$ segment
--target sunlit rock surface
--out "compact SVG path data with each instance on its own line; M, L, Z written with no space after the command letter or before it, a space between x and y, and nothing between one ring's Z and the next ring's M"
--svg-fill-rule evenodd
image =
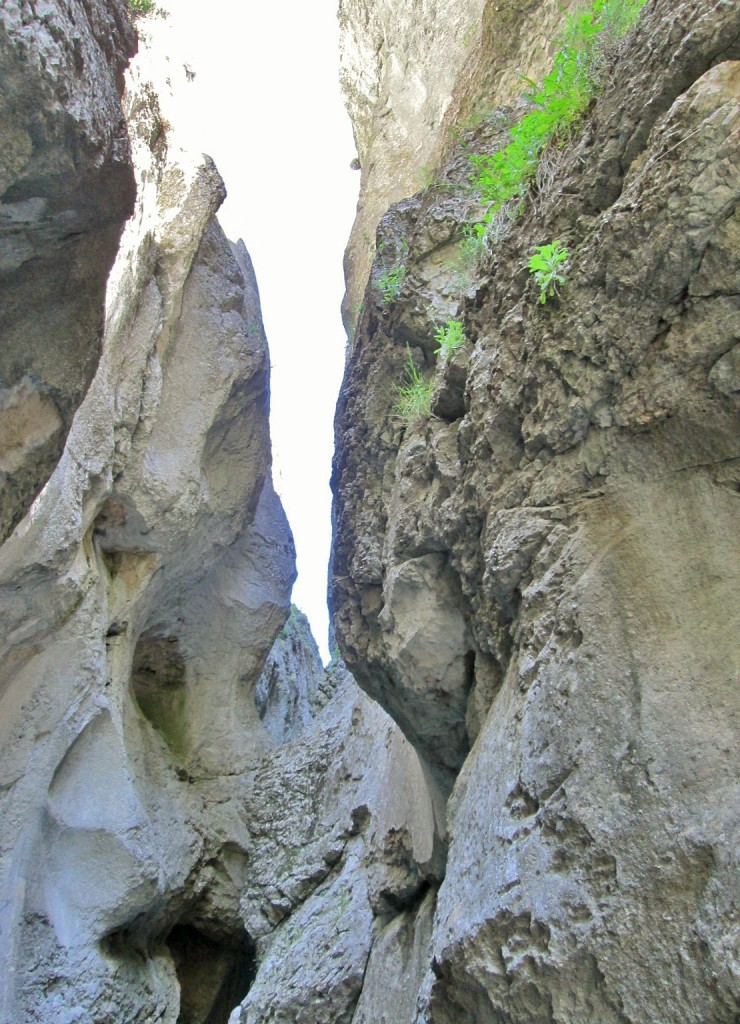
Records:
M389 0L339 0L340 79L347 109L351 118L362 175L358 212L345 255L347 286L343 313L348 329L354 329L376 247L376 228L389 206L433 182L441 163L456 144L460 131L494 107L518 102L522 89L521 74L536 78L548 71L565 10L577 7L575 0L565 3L554 0L423 0L400 3Z
M74 1024L735 1024L740 1009L734 932L737 865L737 517L739 17L735 5L709 0L650 0L636 29L608 57L603 90L568 145L551 152L532 194L477 267L456 260L463 225L483 213L468 187L468 152L501 146L519 91L517 69L540 75L550 62L561 16L557 4L342 2L343 76L362 160L364 190L349 256L349 294L364 299L338 408L332 601L339 656L325 670L300 611L288 609L295 562L289 530L270 481L268 356L254 278L244 246L227 242L215 218L224 188L210 159L182 151L162 79L143 52L133 63L120 107L118 81L134 38L114 0L105 5L4 5L0 24L2 102L12 116L2 165L41 197L40 153L55 166L78 154L65 197L91 196L81 240L4 186L8 252L36 252L9 274L39 272L39 293L16 310L34 342L12 350L65 371L66 394L34 364L17 362L0 395L3 542L0 548L0 1020ZM561 294L542 305L526 265L534 247L559 237L571 253ZM407 424L394 406L408 353L434 384L430 417ZM40 284L61 265L79 267L75 314ZM464 324L468 342L452 358L436 359L436 327L452 318ZM23 142L30 96L57 88L31 138L59 141L35 151ZM74 366L55 353L56 314L78 327ZM383 303L381 275L399 262L406 268L397 297ZM356 248L381 217L378 252ZM423 166L432 187L417 193L416 175ZM80 263L61 258L78 243Z

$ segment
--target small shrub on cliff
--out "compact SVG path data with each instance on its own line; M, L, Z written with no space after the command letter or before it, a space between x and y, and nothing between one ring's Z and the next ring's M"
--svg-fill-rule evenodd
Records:
M529 260L529 269L540 288L539 302L544 304L548 297L556 297L558 286L565 284L565 273L569 256L569 252L558 239L551 243L536 247L536 251Z
M583 112L591 100L593 89L578 50L569 48L561 51L556 57L553 68L540 85L527 79L532 91L525 95L535 108L511 129L511 141L504 149L491 155L475 155L470 158L475 171L474 183L484 202L488 204L488 211L484 219L488 221L510 201L522 197L537 169L540 153L547 143L557 136L566 137L571 125Z
M156 8L154 0L127 0L129 12L134 18L146 15L154 12Z
M602 33L612 39L618 39L625 35L631 30L647 0L598 0L594 5L594 11L598 18Z
M154 0L127 0L127 4L129 13L134 20L147 15L152 15L161 18L167 18L169 13L165 10L156 6Z
M435 339L439 346L435 351L435 355L441 354L446 358L458 351L465 343L467 339L465 333L463 325L460 321L450 320L446 326L440 326L435 333Z
M450 286L451 290L460 293L466 291L477 277L485 248L483 239L478 234L474 224L464 224L462 231L462 237L457 246L455 257L446 264L446 268L452 275Z
M472 271L476 270L483 254L483 243L474 225L468 224L463 226L462 234L462 238L458 246L458 261L460 270L467 270Z
M598 68L602 59L604 40L618 38L631 28L646 0L594 0L590 7L582 9L569 16L552 69L540 83L524 78L529 90L524 96L534 108L510 129L510 142L497 153L470 156L474 171L471 181L488 208L481 224L475 227L482 238L498 215L506 206L523 198L536 172L542 151L550 142L566 142L574 125L583 114L598 90Z
M406 383L395 385L396 397L396 411L408 422L413 422L428 417L431 413L431 399L433 388L433 381L426 381L421 371L415 363L407 345L407 360L405 366Z
M402 283L406 273L406 269L404 264L399 264L394 267L383 271L378 281L378 286L381 293L383 305L389 305L397 299L400 293Z

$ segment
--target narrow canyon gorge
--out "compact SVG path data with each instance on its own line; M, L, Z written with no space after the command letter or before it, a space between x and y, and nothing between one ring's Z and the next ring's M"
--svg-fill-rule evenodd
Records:
M337 72L355 136L361 196L345 253L347 353L336 411L329 599L332 661L324 667L305 615L290 602L296 562L292 533L272 480L269 353L254 270L244 242L228 240L216 217L226 191L211 157L182 148L144 25L159 12L148 0L2 0L0 37L0 1024L737 1024L740 1020L738 699L740 283L740 6L732 0L339 0Z

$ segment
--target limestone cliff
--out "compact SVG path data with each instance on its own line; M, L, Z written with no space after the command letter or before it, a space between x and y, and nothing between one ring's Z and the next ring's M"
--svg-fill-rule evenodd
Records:
M381 197L402 198L383 217L337 410L332 598L334 626L342 655L363 688L389 711L419 752L432 793L447 802L447 862L436 900L425 978L412 1014L387 1017L396 1024L539 1024L548 1020L578 1024L732 1024L740 1010L740 987L733 943L737 888L737 490L738 307L740 159L740 13L736 5L704 0L648 1L634 29L604 54L600 90L566 144L550 146L521 206L489 233L476 265L460 263L463 228L485 214L471 183L470 155L501 149L518 114L508 72L553 60L539 44L555 5L484 5L472 52L459 45L461 5L431 4L363 4L342 4L350 38L349 92L368 195L350 251L352 304L363 275L356 234L374 223ZM570 253L563 284L543 304L528 264L535 249L555 239ZM427 414L401 416L397 392L410 358L432 393ZM441 106L414 120L408 110L427 111L439 50L444 50L439 87L452 114L479 111L450 139ZM409 175L420 152L441 160L429 188L410 196ZM452 320L463 327L467 342L451 355L436 355L438 330ZM377 976L399 971L392 954ZM412 152L395 154L404 131Z
M39 112L49 139L64 140L60 174L41 176L24 148L24 110L9 109L10 139L18 139L17 185L6 189L0 210L21 269L25 305L14 298L17 326L3 325L2 349L9 359L0 419L5 475L1 507L7 534L0 548L0 887L0 1022L60 1024L226 1024L227 1019L249 1022L371 1019L373 987L364 982L407 933L420 935L411 971L415 981L388 989L386 1002L408 1017L424 970L433 907L428 886L440 873L439 827L418 756L392 720L359 689L339 661L324 670L304 616L288 605L295 567L291 535L270 479L269 362L254 276L244 244L229 244L214 217L225 189L210 159L183 151L168 108L167 68L144 48L128 69L122 103L120 76L134 41L121 7L115 4L3 8L9 54L42 71L51 51L72 56L47 107ZM3 98L16 80L31 94L36 85L2 53ZM15 295L12 273L2 295Z
M49 3L37 18L30 3L4 0L0 14L0 196L3 211L0 221L0 418L0 541L18 524L57 463L74 415L97 368L101 347L104 298L107 278L116 253L123 224L131 212L135 188L125 124L119 100L123 71L135 41L122 3L91 2Z
M545 72L565 9L577 7L576 0L433 0L338 0L341 35L340 79L353 128L362 173L360 204L346 252L347 291L343 310L348 327L355 324L375 250L375 232L380 219L391 204L411 195L433 179L452 146L460 126L481 112L516 101L522 92L521 75L536 78Z
M0 391L0 1022L74 1024L735 1024L740 1008L736 953L737 802L736 577L739 116L740 16L725 0L649 0L634 30L599 56L600 91L562 146L550 146L516 215L499 219L471 261L459 252L465 226L486 213L470 183L470 155L500 149L521 109L519 72L539 79L551 64L562 14L556 0L342 0L343 78L361 158L364 190L348 253L348 302L354 329L337 413L332 604L340 657L324 670L302 614L288 605L295 565L290 532L270 480L269 361L254 276L244 245L228 243L215 218L224 187L210 159L181 150L164 82L144 49L122 74L135 42L120 0L10 1L0 11L1 234ZM557 293L542 302L527 264L535 247L560 239L570 253ZM411 360L429 389L429 409L401 416L397 389ZM456 322L467 339L457 351L438 355L440 326Z
M0 549L1 834L0 1019L6 1021L133 1022L223 1019L249 988L254 952L238 911L248 840L239 797L271 739L259 720L253 689L271 644L286 617L295 562L291 535L270 480L269 363L255 280L244 245L231 246L214 218L225 189L210 159L181 152L151 80L145 52L129 68L122 110L118 89L134 37L120 3L3 7L3 101L11 100L12 148L2 203L2 225L8 228L9 277L3 280L3 469L3 522L13 528ZM130 212L136 171L136 204L119 244L122 222Z

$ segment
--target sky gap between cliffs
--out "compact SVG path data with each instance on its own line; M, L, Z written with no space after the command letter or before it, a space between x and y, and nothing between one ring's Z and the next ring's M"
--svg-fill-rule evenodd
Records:
M331 537L329 476L333 442L333 414L343 369L345 338L339 310L343 292L342 252L355 212L360 175L349 167L355 151L349 119L343 107L338 82L338 28L334 4L307 5L296 0L277 5L240 4L231 0L211 0L207 8L197 0L162 0L157 6L167 15L138 21L140 33L161 57L167 83L173 90L177 139L192 150L206 152L214 159L229 192L218 218L230 239L243 238L255 266L272 366L271 427L275 485L285 507L296 542L298 574L292 600L307 613L325 661L329 658L326 580Z

